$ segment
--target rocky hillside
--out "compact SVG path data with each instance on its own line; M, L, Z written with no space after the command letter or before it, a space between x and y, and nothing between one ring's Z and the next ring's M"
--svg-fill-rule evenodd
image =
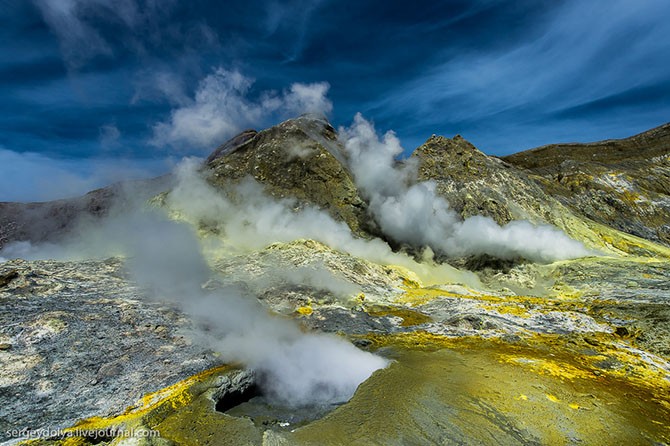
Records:
M552 145L509 156L502 159L486 155L460 136L451 139L434 135L414 152L410 160L418 162L418 181L432 180L437 183L437 190L463 218L478 215L490 217L502 225L514 220L528 220L536 224L550 223L591 248L604 252L664 255L654 243L668 244L670 213L670 162L669 153L670 124L627 139L588 144ZM336 220L345 222L353 233L364 238L379 237L397 246L394 240L384 234L370 214L367 201L355 183L344 148L332 126L321 116L305 115L259 132L247 130L218 147L206 160L204 170L209 172L210 182L225 193L233 185L250 176L263 185L267 193L274 197L296 199L298 206L315 206L326 211ZM143 200L169 189L172 179L169 175L156 179L117 185L91 192L84 197L45 203L0 203L0 248L11 241L24 240L39 242L57 239L69 231L82 216L100 217L107 214L111 205L122 206L124 200Z
M513 159L501 159L486 155L460 136L452 139L434 136L414 152L411 159L418 161L418 181L431 180L437 182L437 190L463 218L478 215L491 217L501 225L514 220L528 220L536 224L549 223L590 247L605 252L659 253L656 246L645 241L659 242L669 220L666 216L669 191L664 185L668 178L665 165L668 158L662 156L668 126L644 136L631 138L639 148L651 140L651 148L645 151L651 158L636 152L635 161L626 159L623 152L617 149L614 157L626 166L638 166L626 174L637 192L623 191L611 172L595 180L597 187L585 183L580 190L564 189L565 177L536 171L515 163ZM261 183L272 196L297 198L300 203L325 209L336 219L346 222L355 234L365 237L377 236L395 242L383 234L367 209L368 203L356 186L347 162L347 155L333 128L322 117L306 115L260 132L246 131L219 147L207 160L207 167L212 173L211 182L223 189L249 175ZM599 164L587 167L594 172L605 167ZM636 197L634 207L623 204L632 197Z
M502 159L508 163L524 170L530 175L535 175L543 190L580 215L628 233L666 245L670 245L670 124L666 124L626 139L604 141L585 144L554 144L511 155Z
M648 221L651 217L639 208L628 208L624 214L615 213L611 219L599 218L610 208L604 208L591 213L578 207L574 203L592 203L592 207L599 206L597 199L592 202L587 198L581 198L563 190L560 181L539 175L536 171L518 166L507 160L486 155L460 136L451 139L434 135L415 151L412 156L419 163L419 180L434 180L437 184L437 190L463 218L478 215L489 216L501 224L520 219L532 221L537 224L548 223L557 227L573 238L579 240L600 251L617 253L626 252L663 254L656 245L645 240L657 242L657 237L649 235L651 230L634 232L630 228L628 216L637 210L641 213L636 221L643 220ZM656 157L645 161L637 161L640 166L646 165L647 171L660 171L656 180L663 181L666 176L663 165L657 165ZM599 196L604 200L614 201L619 193L616 187L602 183L600 187ZM639 172L635 175L639 182L649 181L647 175ZM658 202L663 203L668 199L668 195L660 193ZM591 189L585 188L585 193L596 194ZM666 208L660 206L659 212Z
M425 181L435 182L435 190L462 218L489 217L502 226L518 220L553 225L593 250L594 255L550 262L470 256L439 263L418 248L393 252L375 219L372 199L358 187L346 146L326 119L304 115L262 131L247 130L217 148L203 164L194 167L198 182L182 183L181 173L137 184L103 189L76 199L45 203L0 203L0 247L17 240L56 241L77 228L79 219L98 219L88 230L104 226L106 214L124 215L124 206L139 206L149 221L135 217L105 236L123 236L135 249L113 258L72 261L11 259L0 263L0 443L42 445L285 445L342 444L343 439L363 444L670 444L670 249L662 235L666 222L668 125L627 140L587 145L549 146L502 159L485 155L461 137L432 136L408 160L395 163L418 175L408 180L407 191ZM267 389L273 377L309 376L325 389L358 367L348 356L350 352L382 358L387 365L357 380L352 399L308 404L273 400ZM273 209L258 228L237 187L250 177L262 186ZM274 219L285 227L316 222L317 232L268 241ZM639 195L626 210L621 203L628 186ZM178 191L197 207L179 206ZM231 239L241 233L256 243L244 244ZM185 211L205 208L207 220ZM281 367L296 350L299 363ZM309 367L333 356L330 367ZM290 394L305 390L306 379Z
M207 160L207 168L212 171L211 182L222 189L250 175L265 186L267 192L277 198L294 198L305 204L315 205L328 211L335 219L345 221L353 232L361 236L376 231L366 213L367 204L360 196L347 165L345 153L338 142L335 130L324 118L314 115L305 115L295 119L286 121L276 126L260 132L246 131L217 148Z
M0 248L13 241L29 241L33 243L39 243L58 240L72 231L84 219L90 218L94 219L106 216L113 207L118 208L119 212L123 212L123 208L131 205L130 201L146 200L170 187L172 176L168 174L157 178L119 183L89 192L84 196L46 202L21 203L7 202L0 202Z
M670 148L670 122L660 126L624 139L613 139L589 143L569 143L551 144L506 156L503 159L515 165L531 170L542 169L552 170L565 161L586 162L609 164L628 161L650 161L658 157L666 157Z

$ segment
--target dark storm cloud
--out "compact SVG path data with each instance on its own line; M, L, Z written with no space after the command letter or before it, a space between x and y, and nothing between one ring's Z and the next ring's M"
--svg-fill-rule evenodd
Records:
M348 124L359 110L382 130L394 129L407 149L413 149L433 133L450 136L459 132L487 152L500 154L553 142L625 137L668 121L670 86L670 20L670 3L664 0L521 1L469 0L399 2L395 1L338 2L330 0L248 1L70 0L1 0L0 5L0 95L0 144L6 151L39 153L56 158L94 158L165 159L177 139L185 152L204 154L238 125L267 126L280 117L277 107L296 108L292 85L322 86L313 90L301 90L300 105L311 95L312 105L319 102L315 95L328 82L327 94L334 107L330 116L335 125ZM183 126L200 117L220 130L191 144ZM240 73L249 85L231 95L224 87L220 73ZM237 103L248 108L245 120L216 115L231 112ZM235 101L219 106L216 102L232 97Z

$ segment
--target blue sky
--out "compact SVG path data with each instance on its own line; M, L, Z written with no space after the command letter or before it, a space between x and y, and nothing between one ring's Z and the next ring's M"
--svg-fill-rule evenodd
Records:
M30 0L0 0L0 196L0 200L41 200L73 195L118 179L162 173L174 161L187 155L204 156L239 130L249 127L262 128L306 110L326 112L335 126L350 124L356 111L374 122L379 131L394 130L408 152L433 134L462 135L487 153L501 155L553 142L587 141L628 136L670 121L670 4L667 0L445 1L322 1Z

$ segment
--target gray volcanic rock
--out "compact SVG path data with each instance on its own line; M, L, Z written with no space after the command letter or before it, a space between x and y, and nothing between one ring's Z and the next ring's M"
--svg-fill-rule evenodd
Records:
M252 129L250 129L242 132L229 140L220 146L210 154L206 161L208 164L220 157L228 155L239 149L254 139L258 132Z
M440 136L432 136L412 154L412 158L417 159L419 163L419 173L418 177L419 181L434 180L437 184L437 191L446 198L451 207L465 218L475 215L482 215L490 217L500 224L504 224L516 219L525 219L540 221L547 219L547 210L556 205L555 201L545 194L539 186L518 170L496 158L486 156L458 134L453 140Z
M13 429L54 429L65 428L86 417L119 413L146 393L163 388L218 363L213 354L191 343L186 335L192 324L178 312L163 305L143 300L143 292L125 280L121 261L112 259L104 261L62 262L45 261L29 262L18 260L0 263L0 277L10 278L0 284L0 343L9 347L0 350L0 442L8 440L6 432Z
M544 190L576 212L598 222L646 239L670 245L670 123L626 139L604 141L585 144L554 144L503 157L505 161L538 176Z
M294 287L302 285L311 291L319 290L326 300L343 302L362 293L368 297L373 297L375 301L383 300L397 294L406 278L399 269L381 265L334 250L323 244L312 240L297 240L289 243L274 243L261 251L239 256L229 257L218 260L215 267L222 276L232 280L243 281L254 287L254 291L261 296L271 296L278 286ZM276 293L279 300L285 299L284 293Z
M636 344L648 351L670 360L670 266L667 261L655 261L645 260L634 262L627 262L620 259L598 259L594 258L577 262L568 262L556 265L552 269L551 276L557 279L555 286L567 286L580 291L580 300L587 306L589 314L612 325L620 337L634 339Z
M445 198L453 209L457 211L464 219L476 215L484 215L503 225L513 220L528 220L536 224L549 223L561 229L573 238L583 241L592 247L601 248L600 236L579 217L575 216L569 209L544 191L532 176L497 158L486 155L460 136L450 139L440 136L432 136L412 154L412 158L418 161L418 180L423 181L431 180L437 184L437 192Z
M627 236L620 231L628 232L634 235L643 236L643 232L625 231L640 220L629 216L635 209L619 214L612 219L600 218L605 213L613 214L608 207L599 205L598 201L585 198L581 202L578 195L573 199L584 204L583 210L557 191L562 187L559 183L509 163L504 159L487 156L459 135L451 139L439 136L433 136L415 151L411 158L418 160L419 181L431 180L437 182L437 190L463 218L478 215L489 216L502 225L512 220L525 219L537 224L549 223L564 231L568 235L601 252L634 253L641 255L659 255L658 247ZM616 194L607 194L601 190L601 195L607 200L615 199ZM650 222L651 216L638 209L644 217ZM641 173L637 173L637 178L647 178ZM648 160L648 168L656 161ZM657 178L666 178L660 172ZM661 198L659 204L668 198ZM658 169L665 169L662 164Z
M211 182L222 189L250 175L265 186L267 192L275 197L297 198L300 202L321 207L338 220L346 222L355 234L366 236L369 232L377 233L366 213L367 204L360 196L346 163L346 156L333 128L324 118L313 115L304 115L257 133L246 131L224 144L208 159L207 166L212 172Z

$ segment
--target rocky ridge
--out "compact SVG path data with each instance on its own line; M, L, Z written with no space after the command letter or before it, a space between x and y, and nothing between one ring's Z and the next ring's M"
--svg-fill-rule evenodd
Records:
M365 236L375 230L366 214L367 205L360 195L347 166L345 153L337 141L337 135L333 127L321 116L305 115L260 132L245 131L216 150L207 160L207 168L212 172L211 183L223 189L249 176L265 186L265 191L275 198L293 198L304 204L314 205L324 209L336 219L346 222L355 234Z
M538 184L547 192L578 214L625 232L656 242L670 245L670 156L670 123L625 139L604 141L585 144L553 144L502 158L507 162L536 176Z
M172 181L172 175L168 174L154 179L132 181L114 184L110 186L92 191L83 196L47 202L21 203L9 202L0 202L0 250L9 243L16 241L28 241L32 243L55 242L74 231L82 220L102 218L109 214L110 209L114 208L121 212L126 208L139 201L143 201L171 187Z
M625 230L630 228L624 224L613 224L611 220L598 217L604 210L590 212L577 208L554 191L561 186L549 187L547 179L530 170L519 167L502 159L485 155L470 143L459 136L452 139L434 136L416 150L412 156L419 164L419 179L436 181L437 190L463 218L478 215L489 216L501 224L520 219L528 220L536 224L549 223L559 228L571 237L597 250L615 254L630 253L664 255L655 244L646 241L658 242L658 237L645 237L652 229L641 232ZM602 196L617 197L618 191L611 187L600 192ZM625 214L617 214L617 221L628 221ZM655 160L648 160L647 168L654 166ZM639 178L647 178L639 173ZM636 211L628 209L627 213Z
M504 224L517 218L556 225L571 236L608 255L544 264L486 258L451 259L452 264L477 270L481 286L449 282L425 284L419 271L353 256L312 240L294 240L243 253L215 255L207 259L217 278L212 286L238 285L278 317L292 318L305 329L336 333L358 345L395 361L362 384L352 400L315 421L300 423L253 413L226 412L228 407L253 396L254 374L198 346L190 321L175 308L152 301L129 277L123 259L71 262L13 260L0 264L0 366L3 370L0 400L0 441L15 442L22 439L6 433L15 427L72 429L32 444L156 444L340 444L344 437L371 444L431 444L447 442L493 444L610 443L614 442L670 444L670 331L666 330L670 319L670 249L660 244L586 214L547 186L552 177L510 161L487 156L462 138L432 137L415 152L420 180L436 181L437 189L462 216L487 215ZM347 166L346 156L332 127L320 117L305 116L260 132L246 131L220 147L205 162L211 183L223 193L250 174L273 197L297 199L298 207L316 205L366 239L377 233ZM156 438L92 437L81 433L111 428L116 432L153 429L161 434ZM222 237L202 227L200 236ZM656 163L640 156L636 163ZM58 411L35 409L58 406ZM618 154L616 163L628 163Z

